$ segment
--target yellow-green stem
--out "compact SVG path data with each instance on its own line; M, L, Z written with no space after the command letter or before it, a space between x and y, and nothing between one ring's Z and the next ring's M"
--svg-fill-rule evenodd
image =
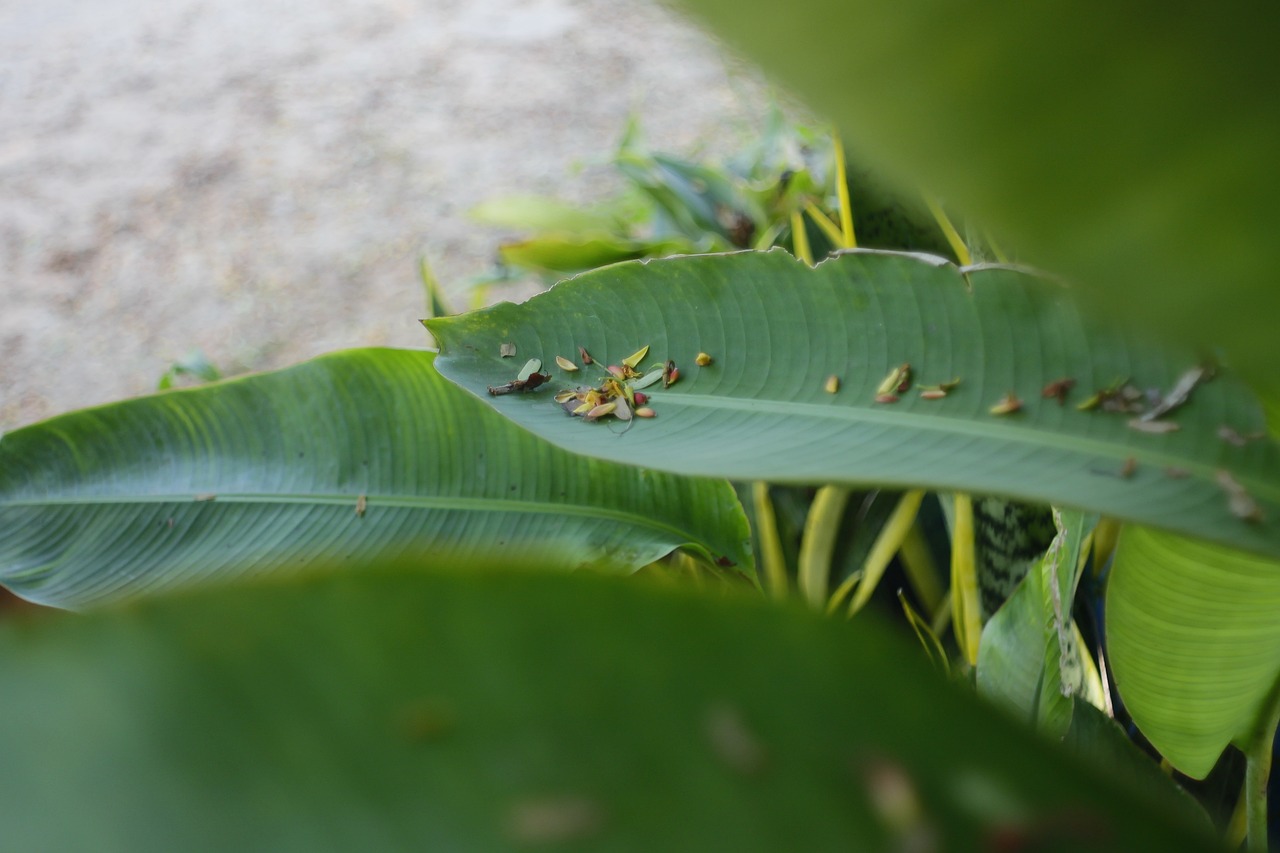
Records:
M777 526L775 510L770 496L768 482L757 481L752 484L752 498L761 552L761 556L767 592L775 599L785 599L788 593L788 582L785 558Z
M801 210L793 210L790 217L793 247L796 257L808 264L813 267L813 259Z
M1275 732L1280 723L1280 679L1273 685L1248 741L1245 751L1246 759L1246 780L1245 787L1247 822L1247 849L1252 853L1264 853L1267 849L1267 791L1272 762L1272 749Z
M841 138L837 132L833 132L832 136L836 168L837 191L842 238L841 244L845 248L851 249L857 246L855 237L853 215L848 187L846 162Z
M799 557L798 578L801 595L809 604L817 609L822 609L826 603L829 582L831 558L842 518L850 493L848 489L836 486L826 486L819 489L810 507L806 520Z
M954 526L952 534L952 560L951 585L953 626L959 648L970 666L976 666L981 627L975 559L973 506L970 496L966 494L956 494L954 500Z
M843 243L844 238L838 226L819 208L812 201L805 201L804 210L836 248L849 248Z
M939 573L922 532L917 518L911 527L900 548L900 557L908 580L925 611L931 613L935 612L943 598L944 591L940 582Z
M969 266L972 262L972 258L967 246L939 204L931 197L926 196L926 204L943 232L958 261L961 266Z
M914 522L924 495L922 490L913 490L903 494L872 546L864 564L862 572L863 578L850 603L848 614L851 618L869 601L892 558L899 550Z

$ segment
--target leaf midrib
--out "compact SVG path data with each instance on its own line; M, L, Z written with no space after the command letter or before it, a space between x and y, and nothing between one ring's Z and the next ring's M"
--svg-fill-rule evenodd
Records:
M656 520L648 516L593 505L550 503L502 498L450 497L428 497L413 495L388 495L366 493L366 512L376 512L377 508L386 506L416 509L441 509L471 512L518 513L549 515L567 515L592 519L608 520L660 532L686 543L696 543L700 540L688 531ZM42 499L11 499L0 503L0 509L16 507L43 507L148 504L224 504L331 505L349 507L353 513L359 495L355 493L340 494L326 493L281 495L277 493L217 492L205 499L201 493L184 492L173 494L65 497Z
M1220 467L1200 462L1194 457L1082 437L1075 433L1054 431L1046 427L1029 424L1020 427L1009 421L992 416L990 420L979 420L940 413L929 415L890 409L887 405L881 408L821 405L804 401L787 401L685 393L661 396L661 406L681 405L698 408L761 412L791 417L839 420L852 424L871 424L895 426L919 431L997 440L1027 446L1069 450L1123 463L1129 456L1140 453L1146 461L1170 467L1178 467L1210 479ZM1280 501L1280 489L1250 474L1233 470L1233 475L1255 495L1264 495L1274 501Z

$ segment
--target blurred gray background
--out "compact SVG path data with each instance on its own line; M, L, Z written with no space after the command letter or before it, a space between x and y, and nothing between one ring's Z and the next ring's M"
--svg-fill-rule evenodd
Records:
M169 365L197 346L223 369L272 369L333 349L370 345L423 346L422 297L415 266L423 253L460 304L462 279L485 271L503 234L468 220L466 210L480 201L511 193L555 194L581 202L603 197L618 185L606 163L631 113L638 115L652 148L687 153L697 145L725 151L760 123L767 102L762 86L690 24L646 0L180 0L0 0L0 431L63 412L148 392Z

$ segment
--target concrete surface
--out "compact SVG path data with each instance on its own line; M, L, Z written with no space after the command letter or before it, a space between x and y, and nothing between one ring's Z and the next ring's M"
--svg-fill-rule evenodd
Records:
M470 223L464 213L478 201L510 193L557 193L580 201L604 196L615 184L604 166L631 110L639 113L653 147L684 152L700 140L723 144L753 127L766 101L749 75L729 69L707 37L648 1L598 0L0 0L0 431L73 409L149 392L170 362L199 346L220 366L235 370L276 368L333 349L370 345L422 346L416 260L425 251L446 285L484 271L502 234Z

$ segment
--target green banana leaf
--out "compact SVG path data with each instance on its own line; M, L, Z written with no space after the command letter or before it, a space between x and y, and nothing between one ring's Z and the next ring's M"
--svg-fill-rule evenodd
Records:
M989 225L1030 262L1068 274L1104 309L1188 339L1229 347L1238 366L1275 389L1280 359L1274 331L1280 294L1274 286L1276 233L1280 233L1280 170L1274 166L1280 143L1280 63L1274 61L1280 15L1272 4L1256 4L1229 15L1210 3L1172 10L1149 3L1091 1L1019 4L989 0L952 4L866 0L803 0L785 7L759 0L685 0L716 32L841 126L853 159L888 171L901 181L926 188Z
M1074 696L1087 696L1079 648L1076 641L1072 610L1080 572L1083 541L1097 520L1078 513L1055 513L1059 532L1040 561L1031 567L1007 601L985 624L981 635L975 681L979 693L1005 705L1021 718L1053 737L1063 737L1073 719Z
M962 270L930 257L866 251L844 254L810 269L781 251L678 258L616 265L569 280L521 305L503 304L473 314L427 321L442 350L437 369L521 425L572 451L686 473L793 483L838 483L964 491L1074 507L1280 556L1280 447L1265 437L1236 446L1217 437L1224 425L1251 437L1266 426L1255 396L1226 370L1193 391L1188 402L1164 418L1179 429L1158 436L1130 428L1134 415L1077 409L1096 391L1128 377L1137 388L1169 390L1198 359L1188 348L1158 346L1081 315L1067 288L1022 270L989 266ZM682 373L676 385L647 388L656 417L627 425L571 418L551 399L557 390L600 379L598 367L568 373L555 365L557 355L576 360L581 345L603 364L616 364L643 345L652 346L643 366L672 358ZM498 350L505 341L542 360L552 379L537 392L491 397L486 388L516 378ZM925 400L914 387L892 405L873 402L888 372L906 361L919 384L961 380L945 399ZM1255 500L1262 522L1236 517L1220 471ZM1046 385L1066 377L1077 382L1064 403L1042 396ZM1009 392L1022 399L1022 410L1000 417L989 410ZM825 390L829 375L841 379L837 394ZM694 364L699 351L715 358L707 367Z
M1119 695L1143 734L1176 768L1194 778L1204 778L1228 744L1246 738L1262 715L1280 672L1280 562L1131 525L1120 536L1107 590L1106 615L1109 660Z
M0 818L6 849L122 851L227 850L755 850L1218 849L1192 811L1169 799L1167 785L1123 785L1103 769L1091 769L931 674L915 649L867 619L848 625L741 597L719 599L598 576L482 570L471 564L443 574L376 567L143 601L126 608L0 624Z
M430 353L367 348L330 355L288 369L76 412L6 434L0 440L0 582L27 599L72 609L188 583L234 578L249 564L258 572L285 572L340 555L351 559L445 550L451 553L546 551L568 566L586 566L604 561L634 569L685 546L752 576L749 534L741 506L728 482L668 475L571 455L527 434L438 376Z

